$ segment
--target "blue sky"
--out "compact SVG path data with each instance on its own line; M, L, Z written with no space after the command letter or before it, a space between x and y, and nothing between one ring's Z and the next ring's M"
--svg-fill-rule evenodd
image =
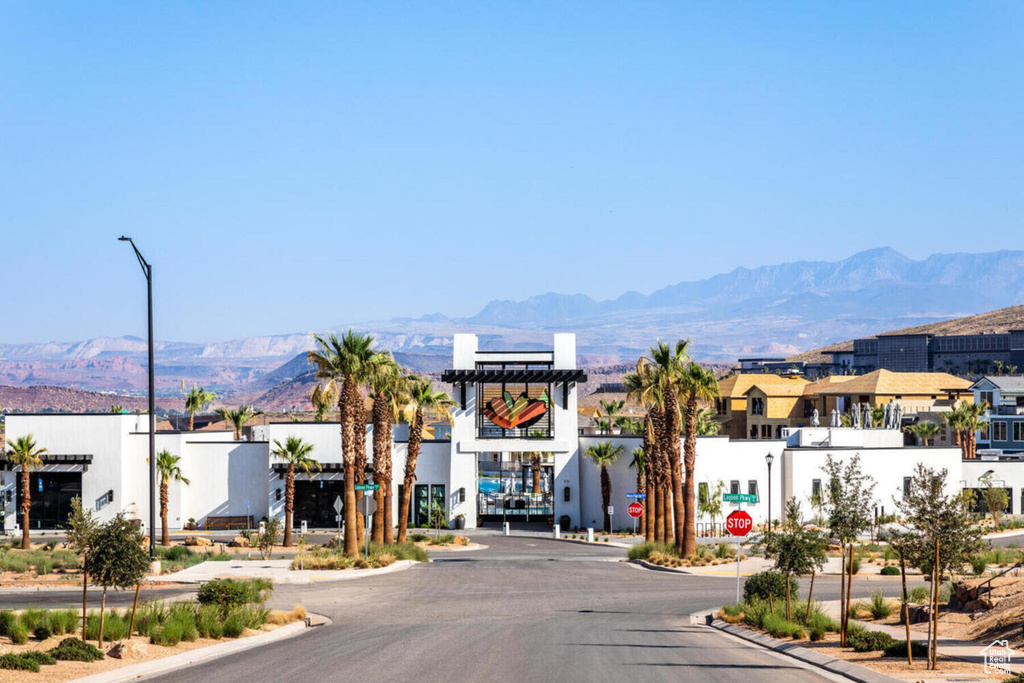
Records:
M803 259L836 259L870 246L890 245L917 259L934 252L1023 249L1024 169L1024 3L784 3L67 3L7 2L0 6L0 285L5 298L3 341L46 341L144 332L141 274L118 234L131 234L155 265L159 338L200 341L314 329L400 315L470 315L494 298L520 299L549 290L608 298L749 266Z

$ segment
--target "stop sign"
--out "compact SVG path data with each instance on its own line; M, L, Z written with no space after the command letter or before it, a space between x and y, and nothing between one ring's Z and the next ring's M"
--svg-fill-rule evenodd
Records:
M748 513L741 510L737 510L728 515L726 522L726 529L734 536L746 536L752 529L753 523L752 519Z
M630 517L637 518L642 517L644 510L643 504L637 501L635 501L628 506L627 511Z

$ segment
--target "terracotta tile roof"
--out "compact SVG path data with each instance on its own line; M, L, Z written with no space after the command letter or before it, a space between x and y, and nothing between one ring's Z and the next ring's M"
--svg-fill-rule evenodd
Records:
M953 390L966 390L972 385L969 381L944 373L900 373L882 369L863 375L851 377L846 381L831 382L826 386L822 386L813 393L825 395L866 394L869 395L938 395Z

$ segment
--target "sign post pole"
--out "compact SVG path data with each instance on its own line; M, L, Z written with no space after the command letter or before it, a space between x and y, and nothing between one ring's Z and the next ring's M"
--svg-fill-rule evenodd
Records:
M365 541L364 558L368 558L368 547L370 536L370 523L371 515L364 515L365 524L365 528L364 537ZM369 492L364 491L364 498L370 495Z
M738 509L727 516L725 525L726 529L736 539L737 545L736 592L736 602L739 603L740 591L740 564L742 556L742 539L752 530L753 521L749 514L741 509ZM756 502L756 496L748 494L723 494L723 501L737 503L740 508L744 502Z
M633 499L633 502L628 505L627 512L633 519L633 542L636 543L637 524L637 520L644 512L644 506L643 501L646 494L634 493L626 493L627 498Z

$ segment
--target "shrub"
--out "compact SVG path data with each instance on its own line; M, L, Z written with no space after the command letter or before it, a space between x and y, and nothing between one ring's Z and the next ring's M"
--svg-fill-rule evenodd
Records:
M63 610L54 610L49 613L49 626L53 634L59 636L75 632L80 627L80 613L73 609L67 609Z
M18 623L18 616L9 610L2 610L0 613L0 636L10 636L12 630Z
M54 659L62 661L74 661L91 662L101 660L104 656L102 652L92 645L74 637L69 637L62 640L60 644L50 650L49 653Z
M103 618L103 640L111 642L127 638L130 624L129 620L114 610L110 610ZM89 612L87 619L86 635L89 640L99 640L100 616L98 612Z
M870 610L871 614L874 619L883 619L889 616L893 612L891 607L885 600L883 590L877 590L872 592Z
M832 632L839 632L839 623L819 610L813 611L810 617L807 621L808 628L815 631Z
M786 591L786 576L780 572L762 572L751 575L744 583L744 601L748 601L752 598L769 599L769 589L773 598L785 597ZM791 598L795 599L798 595L799 589L799 584L795 578L790 577L789 581L790 585Z
M41 641L49 639L53 634L50 627L48 623L46 624L41 624L34 629L33 634L35 638Z
M185 609L178 609L171 612L162 626L151 631L150 639L153 644L164 646L175 646L183 640L188 642L196 640L198 633L193 612Z
M771 636L777 638L789 637L796 638L802 638L804 635L804 629L801 625L788 621L780 614L769 614L763 618L763 629Z
M764 629L765 619L771 615L769 605L767 601L763 601L757 598L753 598L742 603L744 618L747 624L759 629Z
M266 600L272 588L272 583L262 579L248 579L242 580L223 579L209 581L200 587L197 598L199 603L203 605L215 605L226 611L234 607L255 603L261 603Z
M28 642L29 632L25 625L19 622L10 631L9 636L15 645L22 645Z
M929 595L929 589L924 586L917 586L909 590L908 597L908 602L916 604L921 604L927 602Z
M670 544L649 542L645 542L633 546L628 552L628 558L632 560L640 559L645 560L649 559L652 554L659 553L663 555L674 557L678 557L674 545Z
M970 564L975 575L980 575L984 573L987 567L987 563L986 558L980 555L970 557Z
M907 648L905 640L895 640L883 649L883 657L906 657ZM913 657L925 657L928 653L928 648L926 644L920 641L912 641L911 646L911 653Z
M21 653L22 657L34 660L40 665L56 665L56 660L51 655L43 651L37 650L29 650Z
M267 616L265 622L274 625L279 626L303 620L308 616L306 609L300 605L296 605L291 611L277 610L271 611Z
M736 617L743 614L743 606L741 602L736 604L723 606L722 611L725 614L729 616Z
M898 567L892 566L886 566L881 569L880 574L886 576L891 576L900 575L900 571Z
M410 541L414 543L423 542L429 541L429 536L424 533L414 533L409 537Z
M41 625L45 625L48 621L48 614L46 610L37 608L30 608L23 611L20 617L19 621L29 631L33 631Z
M826 632L825 628L818 627L809 627L809 638L812 642L816 642L824 639Z
M241 616L238 612L231 612L223 623L223 636L230 638L236 638L242 635L245 627L244 622Z
M369 559L373 561L385 555L389 555L398 560L412 560L420 562L429 562L429 555L424 549L411 543L396 543L388 545L383 545L372 543L370 545Z
M19 670L30 671L38 673L40 669L40 664L33 659L25 657L20 654L9 653L9 654L0 655L0 669L11 670Z
M852 561L852 574L859 574L860 564L860 556L855 556Z
M449 533L450 534L444 534L430 540L430 545L441 545L450 544L454 542L454 535Z
M883 650L894 642L894 639L887 633L879 631L866 631L855 635L849 638L849 642L855 652L866 652L879 651Z
M223 628L221 622L220 608L211 605L201 607L196 614L195 622L197 631L200 637L215 639L220 639L223 635Z

